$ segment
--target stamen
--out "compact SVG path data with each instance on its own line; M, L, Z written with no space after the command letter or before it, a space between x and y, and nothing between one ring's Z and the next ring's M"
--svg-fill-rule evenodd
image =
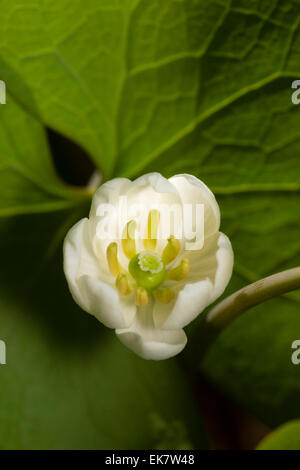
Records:
M190 264L189 259L185 258L183 258L180 263L177 267L166 272L166 280L172 280L179 281L183 279L188 275L190 268Z
M136 255L136 248L135 237L136 223L133 219L127 223L127 224L124 230L122 242L122 247L125 254L129 259Z
M160 219L160 213L157 209L153 209L149 212L148 219L147 234L147 238L144 239L144 245L145 249L150 250L155 250L157 239L158 228Z
M162 259L165 264L166 265L173 261L176 257L178 254L180 250L180 241L177 239L172 235L171 236L168 240L167 244L163 251L162 255Z
M123 274L119 274L116 280L116 287L120 294L127 296L128 295L132 292L133 289L129 282L128 277L125 273L121 273Z
M175 295L175 294L172 288L159 288L153 291L153 292L155 299L159 302L163 304L167 304L171 302L174 299Z
M142 287L138 287L135 292L135 304L138 306L142 306L140 307L147 306L149 303L150 299L148 291L144 288Z
M112 244L111 242L107 248L106 253L106 254L108 265L110 271L113 276L117 277L120 272L120 268L117 256L118 248L118 246L116 242L112 242Z

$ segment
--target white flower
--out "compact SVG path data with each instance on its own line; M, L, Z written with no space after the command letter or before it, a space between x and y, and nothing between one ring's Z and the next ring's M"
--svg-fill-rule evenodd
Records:
M233 253L229 239L219 231L220 221L219 208L214 196L205 184L195 177L187 174L177 175L167 179L158 173L150 173L133 181L123 178L117 178L101 185L94 195L89 217L81 220L68 232L64 245L64 270L73 299L84 309L109 328L114 328L118 337L126 346L145 359L166 359L179 353L185 347L187 339L183 328L222 294L231 277L233 264ZM170 224L170 232L167 237L160 238L162 223L161 213L155 208L162 205L169 207L175 204L182 208L182 215L188 205L202 204L204 208L204 244L196 240L192 243L183 236L177 239L171 231L177 228ZM141 215L126 219L125 225L120 228L120 217L117 216L122 196L126 196L129 209L133 204L142 204L149 223L143 236L136 235L143 230ZM126 231L127 237L104 238L100 235L105 226L112 234ZM106 214L101 210L108 204L115 209Z

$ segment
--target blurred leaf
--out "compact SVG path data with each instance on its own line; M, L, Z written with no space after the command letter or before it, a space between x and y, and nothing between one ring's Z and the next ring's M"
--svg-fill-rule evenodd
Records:
M287 298L279 298L265 303L247 312L237 319L227 328L222 332L205 357L202 366L207 375L225 392L243 408L257 416L264 422L271 426L277 426L286 421L300 416L300 406L299 402L300 384L299 366L292 364L291 359L292 352L291 345L295 339L300 339L300 327L299 304Z
M192 443L187 434L187 430L183 422L178 420L168 422L163 420L161 416L153 415L152 418L152 425L154 430L156 434L156 442L155 449L158 450L172 449L181 450L193 450L194 448Z
M257 448L259 450L300 450L300 420L296 420L287 423L281 426L261 441Z
M0 338L6 342L7 354L7 364L0 367L0 449L7 449L86 449L155 448L164 439L175 448L181 445L203 448L205 443L199 410L183 375L173 359L162 362L144 361L125 348L115 336L113 331L104 327L93 317L83 312L75 304L68 291L61 267L61 236L72 222L83 214L65 211L58 214L20 216L2 220L0 228L1 238L0 252L2 263L7 268L0 271ZM153 422L154 416L168 428L179 427L182 436L161 436Z

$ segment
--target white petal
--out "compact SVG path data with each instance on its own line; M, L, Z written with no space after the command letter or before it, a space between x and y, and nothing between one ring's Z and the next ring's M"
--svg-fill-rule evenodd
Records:
M84 275L79 278L77 283L81 293L85 301L86 310L97 318L101 323L110 328L126 328L131 324L135 316L136 308L133 299L127 303L120 301L118 292L112 287L105 283L89 276Z
M224 291L232 275L233 261L233 253L230 241L224 234L219 232L207 240L202 250L189 252L184 252L184 257L190 258L191 268L189 275L182 281L176 283L170 284L178 295L172 303L165 305L155 302L154 307L154 321L156 327L166 329L181 328L185 326L200 314L205 308L216 300Z
M154 173L149 173L142 176L133 181L132 184L135 187L140 188L147 187L151 187L155 193L160 194L176 194L177 196L177 191L167 178L163 177L160 173L156 172L152 172Z
M210 304L213 293L213 287L212 282L208 279L206 279L201 281L185 285L181 290L179 290L176 298L171 304L162 304L156 301L154 305L154 315L155 327L164 329L182 328L188 324L193 320ZM176 290L178 289L174 288L172 289Z
M119 215L118 210L121 198L126 195L129 189L132 185L132 182L126 178L116 178L109 181L100 186L93 196L91 208L89 216L89 228L92 247L95 254L104 265L106 265L106 247L112 242L117 241L119 232L119 223L118 219Z
M185 333L182 329L170 330L161 330L154 327L152 312L152 307L150 306L147 308L139 308L135 317L135 321L131 327L126 329L117 329L116 333L121 342L130 349L143 358L151 360L160 360L167 359L176 355L182 351L186 344L187 340Z
M153 209L159 209L161 216L157 235L158 239L156 249L159 253L162 251L166 241L173 232L172 225L166 222L171 218L168 217L171 206L182 207L181 200L175 187L168 180L158 173L149 173L138 178L132 183L132 187L128 193L128 204L132 207L140 207L139 216L134 219L136 221L138 238L137 245L137 251L141 251L143 248L142 240L144 239L146 230L149 212ZM163 212L166 211L167 215Z
M105 203L114 205L117 203L120 196L125 195L132 184L131 180L124 178L115 178L105 183L99 187L93 196L91 208L90 213L90 217L95 217L100 204L105 204Z
M225 234L221 233L218 240L217 260L218 266L215 277L214 286L214 291L212 301L213 302L222 295L230 280L232 275L234 260L234 256L230 240Z
M68 285L75 302L79 304L86 311L86 304L80 291L77 284L77 279L83 272L92 276L99 277L99 267L96 259L90 251L90 246L87 239L88 218L84 218L75 224L68 232L64 241L63 251L64 253L64 270Z
M89 222L86 218L81 220L71 228L65 239L64 246L64 270L72 296L82 309L93 315L100 321L107 326L111 328L124 327L128 326L132 323L136 308L132 299L120 297L116 290L106 281L107 277L112 278L111 274L107 276L106 268L94 255L89 238Z
M204 183L193 175L185 174L172 176L169 180L176 188L181 198L183 204L204 204L204 232L205 238L210 236L219 230L220 222L220 212L219 207L214 195ZM198 249L201 247L195 246L196 247L191 249Z
M168 180L158 173L151 173L140 177L133 181L123 178L117 178L106 183L98 189L93 198L92 206L90 216L91 237L93 241L93 250L97 255L105 260L105 254L108 243L115 242L119 243L124 229L129 220L135 220L136 224L136 243L137 251L143 250L143 238L144 240L148 219L149 211L159 205L165 207L176 204L181 208L181 200L176 189ZM122 266L127 269L128 260L119 248L119 260ZM158 251L162 250L166 240L158 240L157 247ZM105 204L111 204L111 210L105 210L105 215L100 215L100 211L104 212ZM102 235L107 233L107 227L112 235L103 237ZM165 234L165 239L169 238L170 234L169 232ZM160 229L157 237L161 239Z

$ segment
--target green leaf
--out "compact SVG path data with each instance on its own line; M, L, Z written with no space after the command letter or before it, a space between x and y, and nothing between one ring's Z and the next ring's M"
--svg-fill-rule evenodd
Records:
M79 211L63 211L56 214L19 216L2 220L0 226L1 240L0 253L3 267L0 274L0 339L6 342L6 365L0 365L0 400L1 404L0 449L87 449L156 448L167 442L168 448L202 448L206 445L202 429L200 414L188 385L176 362L172 360L162 362L144 361L125 348L117 339L113 331L104 327L93 317L83 312L75 304L70 295L62 272L61 237L69 226L82 215Z
M129 0L124 1L112 0L62 0L58 2L33 0L18 0L12 4L7 0L0 0L0 66L2 78L13 95L42 122L73 139L87 149L106 175L111 175L117 151L116 128L116 118L121 90L125 72L125 54L128 17L134 2Z
M83 145L102 169L106 177L116 174L132 176L149 169L161 169L167 174L186 171L199 174L225 192L249 189L251 183L262 189L283 188L299 188L299 179L291 178L290 168L294 161L292 147L297 144L299 133L294 117L297 111L290 101L291 80L299 74L299 3L289 0L279 5L268 1L222 0L208 4L203 0L125 0L63 0L59 2L32 0L1 0L0 19L0 38L1 74L18 100L42 121ZM277 153L288 155L284 165L290 170L283 180L276 174Z
M300 416L300 407L298 398L300 384L299 367L291 362L293 350L291 346L294 340L299 338L300 325L299 304L287 298L282 298L266 302L242 315L223 331L205 356L202 367L205 372L221 389L244 409L260 418L264 422L273 427Z
M272 300L250 310L237 319L222 332L206 355L202 366L205 371L219 386L223 390L243 407L271 426L276 426L300 415L300 407L298 397L300 382L299 370L291 361L291 344L295 339L299 339L300 327L299 305L300 299L300 292L296 291L283 297ZM269 197L258 194L247 194L236 196L227 196L222 198L223 230L230 236L235 253L235 274L227 293L233 292L243 286L268 274L274 273L300 264L299 213L299 194L278 193L272 192Z
M281 426L261 441L257 448L259 450L300 450L300 420L295 420L285 424Z
M40 123L22 109L9 95L6 105L1 105L0 126L0 216L4 216L27 213L55 211L70 207L79 205L88 199L87 191L68 188L59 180L53 168L44 130Z

